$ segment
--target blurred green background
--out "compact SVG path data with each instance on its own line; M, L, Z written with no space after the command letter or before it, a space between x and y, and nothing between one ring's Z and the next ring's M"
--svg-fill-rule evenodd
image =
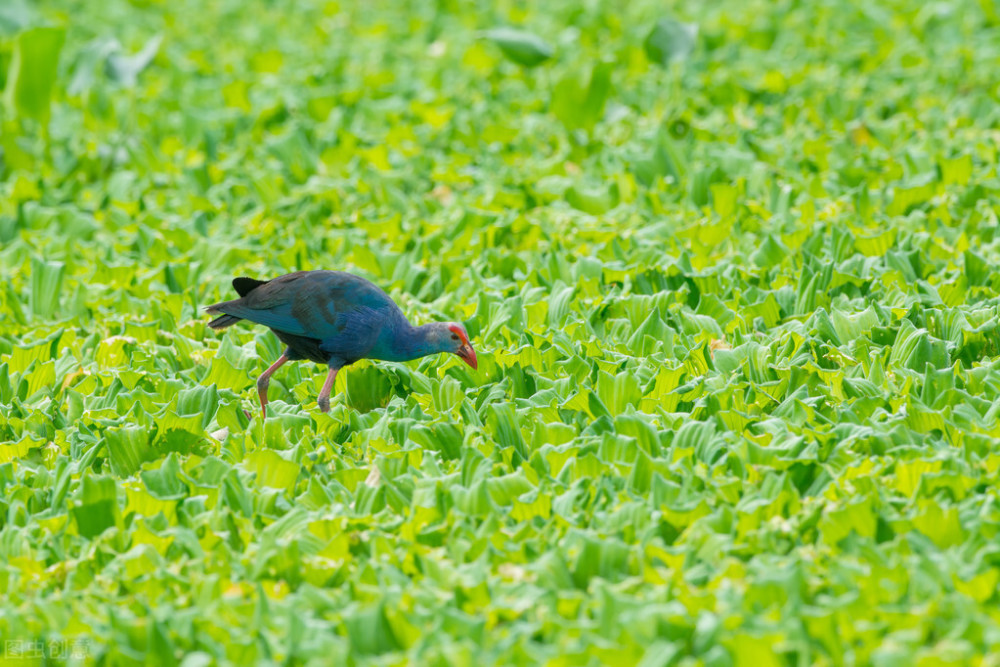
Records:
M766 1L678 2L369 2L4 0L0 8L0 586L4 659L35 665L28 642L83 640L86 664L500 664L689 666L998 664L1000 396L997 253L1000 10L995 2ZM319 268L352 270L384 286L416 323L442 318L464 320L480 355L478 372L440 356L408 364L360 363L339 375L330 416L314 405L325 370L307 362L285 366L271 382L273 418L252 417L255 376L280 354L280 344L260 326L210 332L199 307L231 296L230 278Z

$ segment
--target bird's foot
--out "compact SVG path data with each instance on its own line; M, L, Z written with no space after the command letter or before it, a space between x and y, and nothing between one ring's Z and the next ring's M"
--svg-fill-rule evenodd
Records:
M322 397L318 399L318 403L320 410L324 413L329 412L330 408L330 401L328 397Z
M251 412L245 409L243 409L243 411L246 416L248 420L252 420L253 417Z

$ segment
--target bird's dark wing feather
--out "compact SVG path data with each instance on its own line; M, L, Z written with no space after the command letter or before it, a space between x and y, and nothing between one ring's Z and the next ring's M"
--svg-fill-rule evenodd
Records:
M316 339L293 335L277 330L272 330L275 335L288 347L286 353L291 360L307 359L319 363L328 363L332 355L323 349L320 341Z
M241 297L246 297L250 292L259 287L266 284L270 281L263 281L247 277L239 277L233 279L232 283L234 288Z

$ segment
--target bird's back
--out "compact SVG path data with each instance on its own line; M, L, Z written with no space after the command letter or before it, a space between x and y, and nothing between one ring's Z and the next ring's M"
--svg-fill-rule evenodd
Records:
M256 285L246 281L234 286L242 294L241 298L209 307L209 312L218 312L268 326L296 352L296 343L301 349L298 356L324 362L332 360L343 363L350 363L364 357L388 330L396 329L407 323L403 313L387 294L376 285L361 277L338 271L315 270L290 273Z

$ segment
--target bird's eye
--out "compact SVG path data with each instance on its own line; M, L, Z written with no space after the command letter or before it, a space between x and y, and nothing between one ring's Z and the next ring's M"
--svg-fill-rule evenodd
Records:
M452 334L450 338L457 341L459 338L456 334Z

